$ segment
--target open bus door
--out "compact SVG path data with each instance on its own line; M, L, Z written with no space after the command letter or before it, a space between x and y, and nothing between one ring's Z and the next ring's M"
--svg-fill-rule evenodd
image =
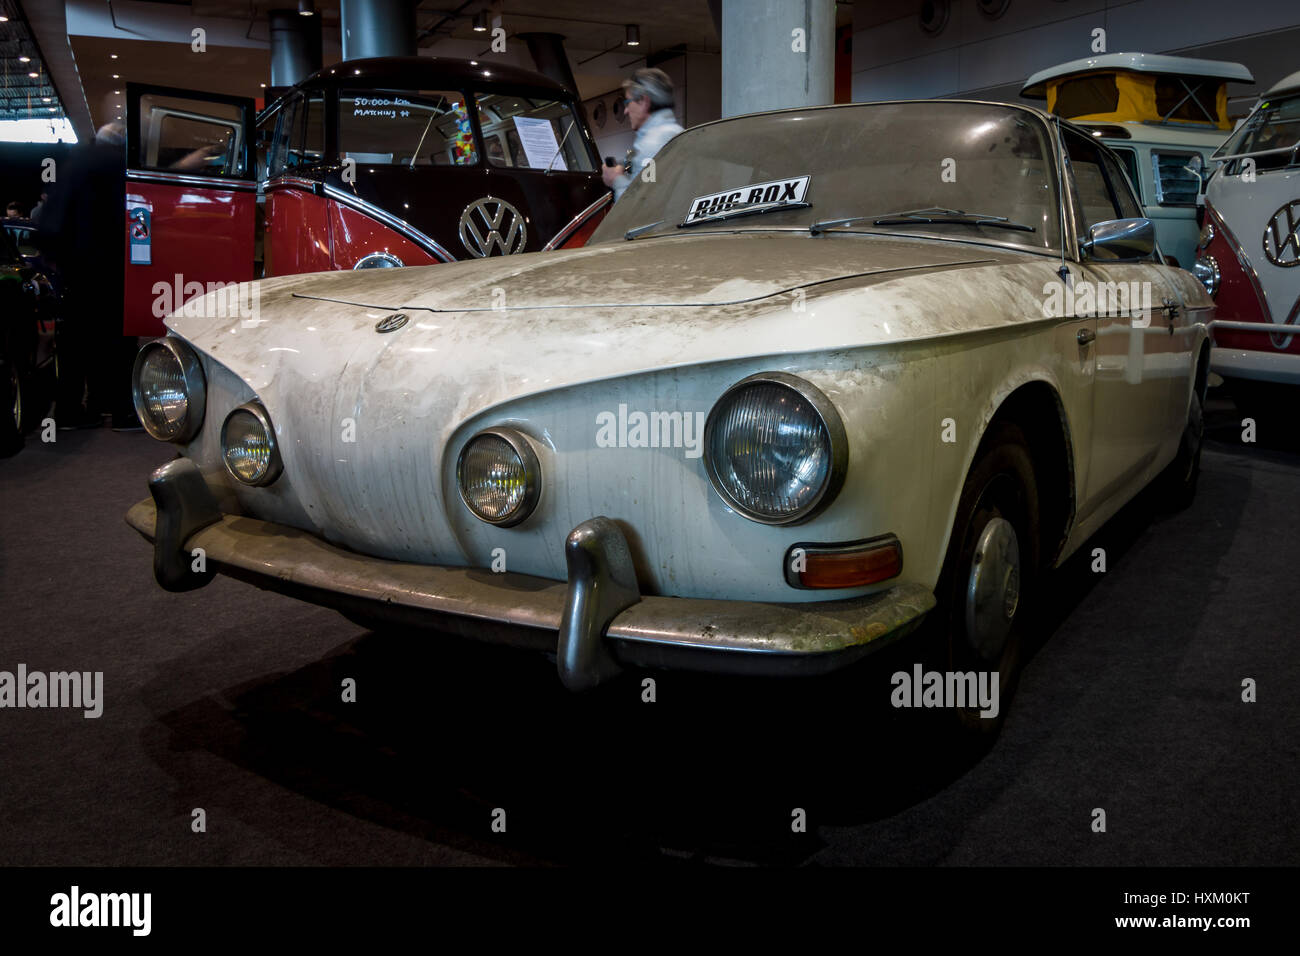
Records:
M124 335L131 336L162 336L165 332L163 318L191 298L210 290L210 285L253 280L257 183L251 141L255 105L252 99L170 88L127 83L127 161L125 203L126 250L125 265Z

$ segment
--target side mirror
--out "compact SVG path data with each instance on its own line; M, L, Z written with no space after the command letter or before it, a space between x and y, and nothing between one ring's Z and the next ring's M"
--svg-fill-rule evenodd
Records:
M1083 249L1091 258L1099 260L1115 260L1138 259L1150 257L1154 251L1156 243L1155 226L1149 218L1130 218L1096 223L1089 230Z

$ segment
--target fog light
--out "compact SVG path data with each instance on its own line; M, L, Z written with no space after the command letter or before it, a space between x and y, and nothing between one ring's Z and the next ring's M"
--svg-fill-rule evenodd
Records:
M222 427L221 440L223 459L230 474L242 483L254 486L265 486L276 480L282 471L282 465L274 435L274 430L264 408L256 402L250 402L233 410L227 417Z
M480 433L469 440L463 448L457 461L457 482L463 502L481 520L498 526L510 526L521 522L535 509L540 493L540 469L535 453L522 434L512 429L494 428Z
M901 573L903 565L901 544L895 535L890 534L870 539L836 545L804 543L793 545L786 554L784 567L786 580L793 588L809 589L852 588L875 583L895 577Z

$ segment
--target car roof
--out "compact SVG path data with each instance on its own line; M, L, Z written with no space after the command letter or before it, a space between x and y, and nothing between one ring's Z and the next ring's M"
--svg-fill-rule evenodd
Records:
M1283 92L1288 92L1300 89L1300 70L1285 77L1266 91L1265 96L1269 96L1276 95Z
M1026 80L1020 95L1032 98L1045 98L1047 81L1080 74L1112 70L1205 77L1244 83L1255 83L1253 75L1247 67L1237 62L1141 53L1113 53L1069 61L1034 73Z
M946 103L991 106L1022 111L1033 114L1045 122L1054 122L1059 118L1042 109L1025 104L957 98L920 98L854 102L808 106L801 106L754 112L717 119L690 127L691 131L702 128L759 116L798 112L846 109L870 106L929 103ZM1060 119L1065 126L1076 126L1068 120Z
M575 100L575 93L554 80L540 73L497 62L428 56L381 57L344 60L320 70L301 81L266 108L268 112L301 88L335 88L357 85L373 88L423 89L458 88L471 83L476 91L533 94Z

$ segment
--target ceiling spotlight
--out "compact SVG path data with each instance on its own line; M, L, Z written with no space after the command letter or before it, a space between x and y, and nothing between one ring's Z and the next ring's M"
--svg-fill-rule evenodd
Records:
M112 74L110 78L115 79L115 80L120 78L120 74Z
M479 12L474 15L473 20L473 30L476 32L485 32L488 30L487 15L483 12Z
M261 83L260 86L263 90L267 88L267 84L265 83Z
M43 97L42 100L43 102L47 103L51 102L52 97Z
M31 78L38 78L39 76L38 72L29 72L28 76Z
M626 30L626 44L629 46L640 46L639 27L636 25L627 25Z
M49 109L52 112L57 112L57 107L50 106Z
M9 18L7 16L0 14L0 23L8 22Z
M110 54L110 59L116 59L118 58L118 54Z
M313 16L315 13L313 0L298 0L298 12L300 16Z
M27 63L31 62L31 58L25 55L18 58L20 63Z

